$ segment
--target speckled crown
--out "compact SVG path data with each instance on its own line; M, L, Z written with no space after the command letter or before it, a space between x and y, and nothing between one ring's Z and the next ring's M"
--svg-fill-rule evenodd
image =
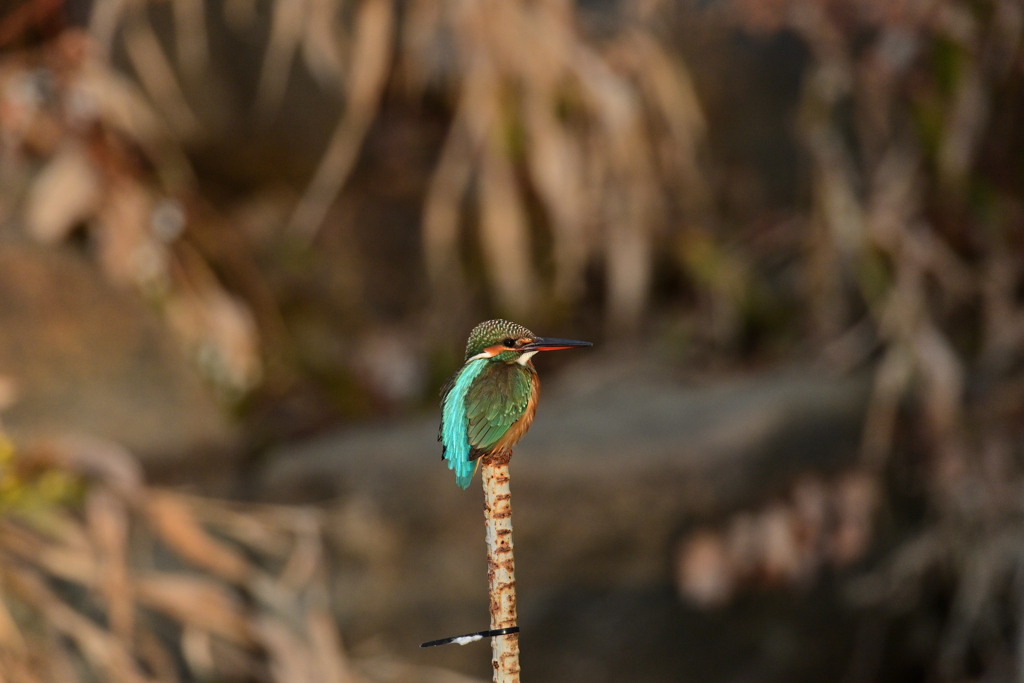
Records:
M466 354L466 360L480 353L486 348L502 342L506 338L518 339L524 337L535 338L534 334L525 327L507 320L498 319L486 321L477 325L471 332L467 343Z

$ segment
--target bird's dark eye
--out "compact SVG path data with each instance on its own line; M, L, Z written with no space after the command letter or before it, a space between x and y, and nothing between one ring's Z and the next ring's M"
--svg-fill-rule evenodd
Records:
M514 348L515 344L515 340L514 340L510 338L506 338L503 342L503 345L508 348Z

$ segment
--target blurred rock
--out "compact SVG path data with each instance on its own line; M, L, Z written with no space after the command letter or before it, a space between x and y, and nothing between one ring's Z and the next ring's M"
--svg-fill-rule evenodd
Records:
M235 450L237 435L225 412L205 386L158 315L130 290L119 290L108 283L94 266L70 249L58 250L3 243L0 247L0 373L17 387L16 401L3 414L4 425L17 438L73 431L94 434L124 445L136 453L150 470L167 471L183 462L203 462L212 467L222 466Z
M515 453L511 465L520 610L524 627L547 600L567 590L620 590L670 584L675 540L697 519L713 518L784 491L802 471L840 468L854 460L869 384L860 378L840 379L797 369L695 388L673 379L669 368L628 363L595 355L545 384L536 423ZM368 561L338 533L336 550L355 561L344 563L335 581L344 624L357 636L383 632L397 638L427 640L477 628L486 614L486 574L479 483L462 493L439 455L436 414L405 422L352 429L270 453L265 470L257 476L258 496L278 500L359 499L363 516L373 511L375 528L386 529L392 551ZM457 648L446 654L445 666L462 666Z

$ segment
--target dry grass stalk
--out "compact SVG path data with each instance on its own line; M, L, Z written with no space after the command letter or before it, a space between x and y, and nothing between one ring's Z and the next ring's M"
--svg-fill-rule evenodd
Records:
M875 381L864 426L859 474L872 490L882 491L892 460L911 451L928 497L931 526L907 542L851 591L857 603L901 612L931 610L920 589L946 576L953 603L937 646L937 677L961 681L977 659L1024 662L1024 640L993 635L992 615L1020 624L1019 579L1024 562L1019 551L1022 470L1014 455L1019 450L1020 394L1019 368L1024 351L1020 282L1024 281L1018 183L1007 183L1000 151L1020 128L1016 109L1003 95L1020 87L1020 47L1024 38L1024 13L1019 2L946 0L901 8L882 2L847 3L796 0L774 3L739 3L735 7L749 29L795 31L809 48L797 129L811 172L812 226L804 268L817 336L841 356L844 370L871 364ZM793 541L817 537L778 531L810 525L795 502L736 514L726 527L697 533L680 553L680 581L685 592L710 605L728 598L737 585L770 576L806 577L807 563L821 552ZM861 512L837 545L862 548L875 506L870 497L851 494L847 507ZM982 675L999 675L995 664Z
M178 139L183 141L199 136L201 126L198 119L189 106L177 77L159 42L158 38L145 12L145 6L136 5L129 13L129 18L124 28L123 38L125 49L136 73L147 94L170 125Z
M390 0L364 0L357 13L347 79L347 105L315 173L290 220L289 229L310 241L321 225L329 207L353 170L362 142L377 111L390 68L394 26L394 8Z
M652 283L652 259L666 215L665 196L680 197L685 207L699 206L704 184L697 162L705 124L688 72L643 26L635 26L600 46L582 34L574 7L557 1L460 3L453 0L416 0L399 13L393 0L273 2L270 32L260 71L257 108L266 118L278 111L296 56L325 88L342 92L345 107L315 173L291 215L287 228L309 242L353 170L397 58L408 93L436 90L457 103L453 124L425 202L423 230L427 267L439 300L460 289L465 281L458 245L466 195L474 190L482 254L497 306L521 316L533 313L547 301L571 303L583 294L585 271L593 262L604 262L611 328L636 329ZM204 135L203 125L187 98L210 59L203 0L173 2L173 59L159 42L146 1L101 0L92 6L88 38L70 32L48 50L59 106L33 107L28 118L52 118L52 112L73 112L72 120L51 121L60 145L38 151L54 160L31 189L30 228L43 241L60 241L83 223L99 241L103 268L116 280L136 285L165 309L173 327L207 376L230 396L249 389L261 378L259 336L244 306L213 278L206 278L201 260L188 255L193 232L206 231L195 211L194 179L181 145ZM234 29L252 30L255 5L247 0L231 0L222 8ZM543 275L548 256L537 252L537 215L527 206L532 196L541 200L541 229L550 231L552 277ZM137 87L111 69L109 55L122 46L141 87ZM13 168L22 149L7 149ZM102 130L99 146L86 132ZM131 164L139 154L147 164Z
M25 669L25 681L80 681L79 676L56 678L38 667L55 647L63 653L57 661L72 661L71 668L110 681L170 683L187 677L174 662L181 656L194 675L228 678L254 675L266 681L352 683L359 680L344 652L329 607L320 518L316 511L234 505L146 487L137 475L137 464L121 448L101 441L68 437L38 445L7 461L0 478L15 478L24 494L6 503L0 527L0 657ZM185 637L180 645L160 638L150 622L154 613L182 626ZM78 482L78 488L55 489L48 482L56 470ZM53 589L54 578L75 586L87 597ZM73 498L75 490L85 490L84 514L78 514ZM90 616L96 608L103 614L103 624ZM177 559L168 566L166 552Z
M203 205L194 197L193 175L178 140L193 135L199 126L176 84L176 78L142 9L136 8L125 18L124 44L144 86L170 100L155 99L157 107L152 106L134 84L115 72L98 54L99 45L84 35L70 30L44 48L8 58L0 78L5 84L3 103L18 115L4 120L0 165L12 174L25 172L33 155L41 158L44 169L29 180L24 196L24 226L31 237L46 244L61 243L82 225L94 242L98 265L115 284L135 287L163 310L182 343L216 387L231 395L251 388L261 376L259 337L247 306L227 292L206 262L191 245L190 232L195 231L200 218L192 207ZM121 17L105 3L97 3L94 15L101 24ZM19 183L4 184L3 203L15 204L19 198Z
M1003 194L977 203L971 193L994 181L981 159L1001 120L994 113L997 91L1019 75L1007 70L1007 58L1017 64L1023 35L1020 3L997 0L979 4L947 0L911 9L897 19L883 3L865 3L844 13L839 4L798 1L777 4L759 19L776 28L786 24L804 38L812 56L804 86L799 132L811 162L818 237L813 243L818 276L814 294L824 337L870 327L871 334L858 334L858 359L879 355L862 444L863 466L880 478L894 454L899 431L915 433L928 455L922 474L939 525L900 547L879 571L858 583L853 591L861 604L885 605L897 613L920 606L918 592L930 573L954 567L953 602L939 646L937 676L948 680L961 679L972 648L980 643L993 662L995 650L1024 663L1024 641L994 643L983 622L1006 597L1006 583L1024 567L1019 551L1020 469L1010 464L1011 438L991 412L993 402L971 400L969 385L1016 386L1005 363L1024 354L1019 301L1008 299L1007 281L1019 282L1024 269L1018 257L1007 259L1009 245L1020 245L1019 221L994 217L1015 199ZM964 343L962 311L975 310L987 324L978 344ZM851 132L842 112L851 103L855 114ZM852 310L867 309L866 320L854 320ZM868 26L875 38L865 44L859 41ZM1014 390L994 391L1005 400Z
M450 81L457 97L456 116L425 202L424 239L428 269L439 297L457 288L462 276L455 252L457 230L472 177L479 176L479 189L474 198L479 207L481 246L498 308L524 314L546 297L571 302L582 294L584 269L594 258L605 261L611 327L626 330L636 327L649 295L654 229L665 216L659 187L682 187L681 196L701 195L704 187L695 161L703 131L703 118L685 68L640 28L608 46L607 55L579 32L574 7L560 2L486 2L466 4L422 0L411 7L403 72L415 90ZM542 203L553 246L554 281L545 289L537 273L533 232L524 201L526 193L534 191ZM430 57L448 34L454 35L458 60L453 73ZM648 127L650 118L665 124Z

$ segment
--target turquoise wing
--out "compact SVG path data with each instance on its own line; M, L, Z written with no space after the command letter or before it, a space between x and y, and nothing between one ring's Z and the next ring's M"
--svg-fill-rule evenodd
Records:
M492 363L485 359L478 359L467 364L448 382L442 392L442 419L438 439L442 442L443 456L448 462L449 468L455 471L458 485L464 489L468 488L475 470L474 461L495 446L506 432L526 411L532 389L531 371L514 364Z
M442 444L442 457L447 460L449 469L455 470L458 485L464 489L468 488L475 469L470 457L471 446L467 437L469 425L465 400L474 381L489 363L486 359L477 359L466 364L446 384L442 394L442 419L439 431L438 439Z

